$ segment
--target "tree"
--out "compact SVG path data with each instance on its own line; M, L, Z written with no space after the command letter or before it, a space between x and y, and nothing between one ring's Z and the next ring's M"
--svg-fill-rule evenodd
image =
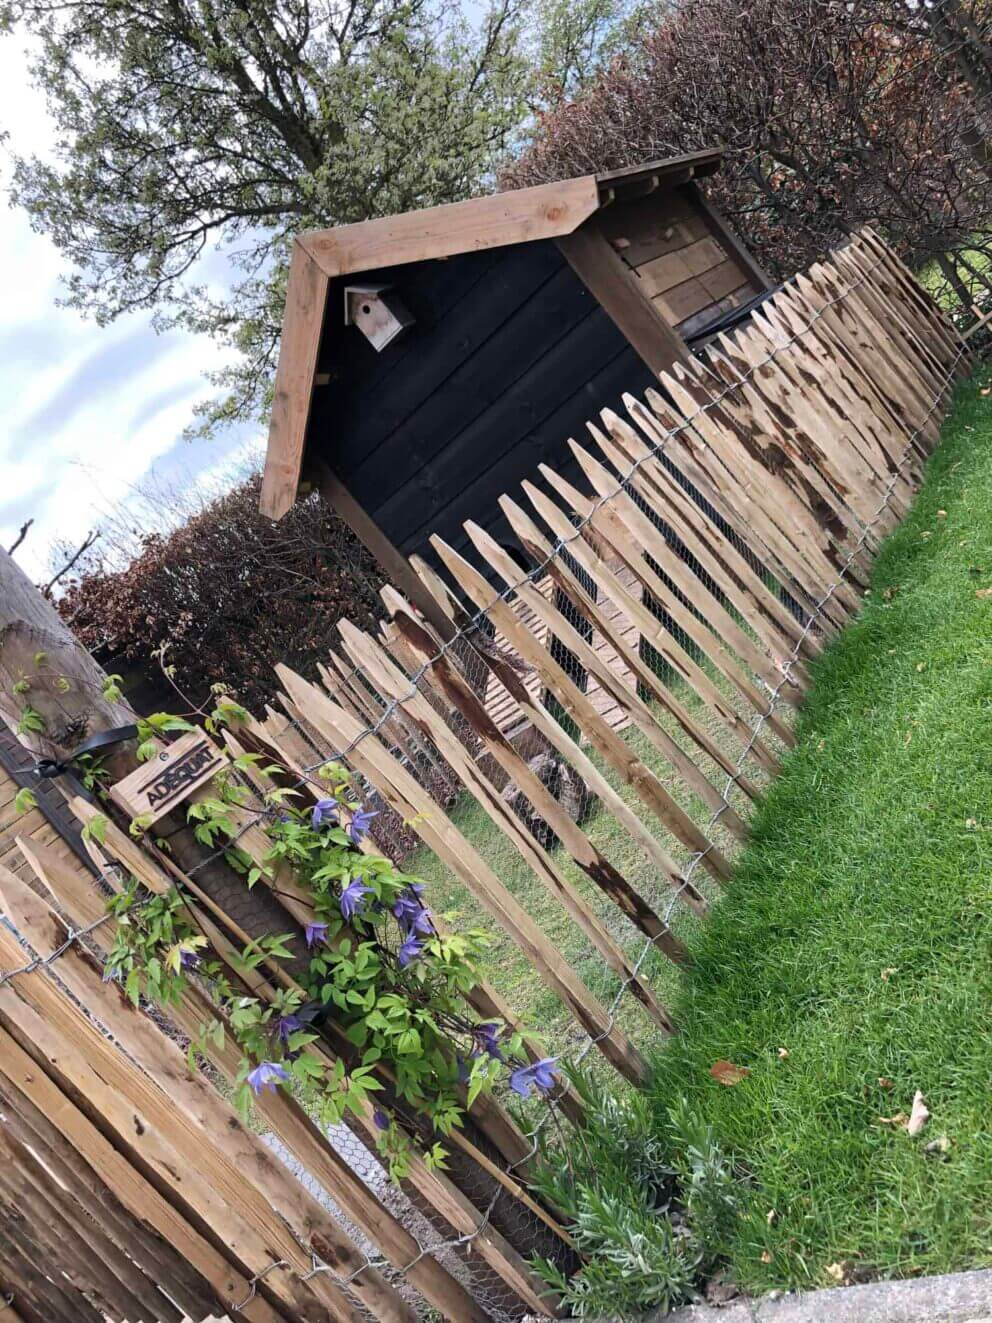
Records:
M205 701L214 683L223 683L252 710L259 713L279 689L272 668L280 660L314 680L329 648L338 646L335 624L343 615L370 629L381 614L377 595L382 574L345 525L315 495L296 504L280 523L273 524L258 513L259 478L255 476L207 505L170 531L144 534L139 551L122 569L89 564L58 601L58 609L79 640L111 672L125 673L134 702L141 710L175 709L177 701L161 671L164 664L175 668L175 681L196 707Z
M528 70L520 49L520 0L497 0L475 29L445 0L79 0L2 0L0 20L38 39L33 75L45 92L57 130L54 159L17 158L12 196L75 266L66 301L105 322L130 309L152 310L160 326L176 325L212 335L240 351L240 361L217 378L226 393L205 410L201 427L264 414L279 329L289 240L294 232L462 198L481 188L524 113ZM230 296L213 294L197 264L215 245L224 248L238 275Z
M866 221L880 227L919 265L951 252L965 262L977 250L992 256L987 178L972 156L962 149L963 133L972 119L971 100L951 60L937 52L926 20L899 0L787 0L680 0L658 25L644 32L577 100L554 107L540 121L530 147L503 177L511 185L534 183L724 143L727 149L724 168L707 187L764 262L783 277L803 267Z

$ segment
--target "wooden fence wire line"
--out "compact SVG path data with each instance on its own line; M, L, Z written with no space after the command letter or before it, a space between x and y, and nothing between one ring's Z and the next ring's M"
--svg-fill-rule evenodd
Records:
M961 345L941 387L923 420L906 443L901 464L891 476L884 496L875 514L864 526L856 544L849 553L837 577L807 615L806 622L775 687L765 686L769 693L769 709L759 716L753 727L750 741L738 759L737 772L773 711L780 693L797 662L802 645L815 625L822 618L825 607L839 588L855 558L865 545L875 525L890 502L902 467L911 455L913 445L934 413L966 350ZM434 1255L448 1248L461 1247L477 1238L487 1225L504 1187L499 1185L475 1230L433 1245L421 1245L419 1254L399 1271L406 1272L425 1255ZM71 932L58 949L45 958L37 957L23 966L0 975L0 984L19 974L31 972L51 964L74 943L84 937L111 916L105 916L93 924ZM799 339L833 306L843 300L885 260L881 257L858 281L852 282L815 313L806 327L791 336L787 344L778 346L761 361L766 363ZM310 1272L302 1275L305 1281L322 1272L331 1273L340 1284L346 1285L362 1272L374 1267L396 1267L387 1260L366 1256L366 1262L346 1278L309 1251L313 1265ZM376 722L368 726L344 749L332 757L344 757L362 738L379 730L389 715L399 707L401 699L394 699ZM669 438L677 430L690 426L694 417L715 407L734 390L743 385L743 380L727 388L668 433ZM445 654L458 637L470 638L486 615L486 608L481 608L467 625L462 626L457 636L439 649L437 659ZM682 889L670 898L667 920L706 852L702 849L688 863ZM508 1165L508 1172L536 1155L539 1131L550 1117L550 1109L533 1133L529 1153ZM268 1273L283 1265L284 1261L275 1261L251 1280L244 1304L253 1299L258 1286ZM526 582L535 579L571 540L562 538L544 564L526 576ZM300 785L307 781L319 785L309 774L326 764L328 757L311 766L304 767L295 784ZM237 841L232 841L189 870L191 874L224 854ZM628 979L620 988L610 1012L611 1020L633 978ZM634 969L635 976L656 939L649 939ZM428 661L412 678L413 690L432 664ZM576 1060L581 1061L596 1042L591 1034ZM653 458L664 452L664 442L652 447L645 458ZM620 484L623 488L644 460L634 464ZM736 777L730 773L723 795L724 805ZM513 590L512 584L497 596L505 600ZM589 518L577 526L572 537L578 537ZM240 827L238 838L252 825L249 819ZM715 810L710 826L714 824L725 809ZM761 363L753 366L749 375L754 375ZM611 498L604 496L597 504L602 505ZM260 809L257 818L272 810ZM101 878L109 883L109 879L102 873Z

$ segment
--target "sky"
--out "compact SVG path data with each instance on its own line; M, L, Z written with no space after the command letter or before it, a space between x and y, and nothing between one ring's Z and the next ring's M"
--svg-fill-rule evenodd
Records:
M214 441L187 442L180 438L195 403L211 393L202 373L221 364L220 351L208 340L181 333L155 334L146 315L131 315L103 328L72 310L58 307L61 277L67 274L66 261L45 236L33 233L25 214L0 202L0 504L0 546L9 547L26 519L35 520L16 557L35 579L46 578L54 538L78 544L109 510L136 498L143 484L211 487L265 442L260 428L242 428ZM0 37L0 126L9 132L9 145L15 152L46 154L53 135L42 98L29 84L26 47L14 37ZM0 165L5 193L10 171L9 157L3 152Z

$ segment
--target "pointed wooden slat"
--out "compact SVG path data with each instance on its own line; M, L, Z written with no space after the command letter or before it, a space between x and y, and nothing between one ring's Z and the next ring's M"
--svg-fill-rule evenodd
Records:
M607 409L601 415L607 435L590 424L590 432L617 474L631 474L630 481L648 503L659 503L668 521L727 598L773 655L782 660L802 638L801 628L782 600L775 595L703 507L692 500L631 425ZM806 683L800 664L799 684Z
M733 335L718 335L709 350L709 358L725 384L734 386L741 405L770 436L773 457L781 464L784 455L794 467L794 474L785 471L796 494L811 504L813 492L822 504L821 520L843 553L855 550L864 528L886 495L885 457L870 447L861 448L861 439L828 392L818 392L813 372L815 365L805 340L780 350L765 334L761 319L752 319L747 328ZM885 513L890 526L904 513L910 490L906 482L894 486ZM868 552L861 549L854 560L860 576L867 572Z
M255 1272L263 1271L275 1257L286 1260L295 1270L279 1269L266 1276L270 1289L305 1318L320 1318L316 1297L339 1318L350 1321L358 1316L329 1279L317 1277L309 1288L298 1277L311 1266L302 1245L308 1232L299 1215L311 1197L202 1076L190 1075L181 1050L111 985L103 982L96 966L73 947L59 958L59 978L143 1068L144 1076L112 1046L47 976L24 980L16 990L21 999L35 1008L55 1034L85 1050L87 1065L98 1070L107 1087L97 1094L101 1114L134 1149L147 1155L157 1171L172 1174L182 1198L233 1244ZM59 944L61 925L50 906L15 876L0 872L0 907L42 958ZM384 1317L405 1323L413 1317L397 1297L391 1305L388 1291L374 1293ZM75 1057L70 1052L61 1057L77 1088L83 1089ZM325 1222L318 1205L314 1205L310 1221Z
M475 525L465 524L477 549L486 560L545 621L549 629L631 716L638 728L678 773L685 783L712 812L719 812L729 829L741 838L747 833L744 823L686 753L660 724L645 702L616 676L564 614L536 594L529 583L521 580L520 568L495 541Z
M638 1051L607 1013L473 847L403 768L390 757L375 735L365 733L362 727L318 690L281 664L276 671L290 699L327 737L343 748L350 746L348 759L388 797L394 784L419 815L413 824L418 835L453 871L529 957L536 971L571 1011L575 1018L598 1042L599 1049L621 1074L637 1084L646 1079L646 1066Z
M132 1215L154 1226L168 1241L177 1247L213 1287L218 1299L227 1305L247 1298L249 1277L231 1265L207 1240L194 1230L180 1213L120 1154L5 1030L0 1028L0 1077L29 1099L73 1145L103 1182L109 1185ZM260 1292L240 1311L255 1323L281 1323L279 1315ZM25 1007L19 1012L18 1029L25 1028L30 1020L32 1038L37 1042L35 1022L43 1028L43 1023ZM93 1092L99 1094L99 1087L93 1084Z
M653 593L657 587L667 610L674 599L666 586L634 553L625 530L616 528L604 506L591 515L589 529L569 544L572 556L590 576L600 591L618 604L662 657L746 748L752 737L752 728L734 708L712 679L638 596L631 592L596 550L592 537L600 534L622 558L643 586ZM558 539L574 535L574 527L565 512L532 484L525 482L522 487L535 509ZM557 474L542 468L544 475L580 513L590 509L592 503ZM772 774L777 768L777 760L761 738L755 739L751 751L756 761ZM680 609L677 621L680 626L687 613Z
M448 700L464 717L505 772L522 790L586 875L615 904L672 960L680 964L687 963L689 955L650 906L562 808L505 736L489 718L481 702L445 655L438 656L434 640L425 626L416 619L409 605L396 594L389 603L398 628L421 663L431 659L431 670Z
M647 420L654 414L653 427L657 429L657 442L703 497L771 570L782 584L794 583L809 602L818 602L824 591L812 574L808 565L776 518L774 511L769 512L753 480L735 467L728 466L708 442L716 438L718 447L727 448L700 415L691 427L684 426L677 411L657 392L650 388L644 393L651 412L638 413L636 418L650 436L653 426ZM830 601L825 612L828 623L838 627L847 619L846 603ZM696 410L693 402L683 394L684 407Z
M538 672L544 682L601 755L661 821L692 849L702 854L704 866L719 880L724 881L730 874L730 864L673 800L658 779L618 736L601 720L586 697L529 632L519 624L509 606L502 600L493 601L492 591L482 576L441 539L434 537L432 544L458 582L488 613L514 647ZM705 903L700 895L687 888L678 866L668 856L663 875L698 913L705 913ZM570 760L585 775L572 756ZM610 802L616 816L616 803Z
M346 620L338 623L346 646L356 663L365 667L372 678L383 686L383 693L396 701L438 746L469 792L516 850L541 883L563 906L576 924L614 972L629 984L633 996L642 1004L658 1026L668 1033L674 1032L672 1020L649 986L635 974L632 962L570 883L551 856L505 803L496 789L480 772L474 761L450 730L403 673L397 670L368 635L364 635Z
M783 545L791 546L797 568L793 573L817 600L836 579L840 560L832 543L805 503L798 498L785 482L752 456L746 445L744 436L726 411L716 404L717 392L701 383L697 376L683 371L677 376L666 375L661 382L683 415L692 418L693 431L705 438L709 452L730 479L736 482L738 490L746 489L751 503L762 511L766 525L775 528ZM844 589L851 608L855 603L850 589Z
M782 679L773 663L750 638L719 601L692 572L659 531L599 461L572 441L573 452L599 498L606 500L601 509L619 518L619 524L611 518L609 538L613 546L615 536L624 541L623 560L637 560L636 549L639 544L692 604L694 611L706 617L709 630L671 594L667 594L678 613L665 600L664 604L674 620L726 676L760 714L768 708L767 696L759 692L737 663L726 651L728 647L772 688ZM792 742L791 732L771 717L768 723L788 745ZM630 545L624 540L620 525L626 528ZM652 585L658 577L650 570Z

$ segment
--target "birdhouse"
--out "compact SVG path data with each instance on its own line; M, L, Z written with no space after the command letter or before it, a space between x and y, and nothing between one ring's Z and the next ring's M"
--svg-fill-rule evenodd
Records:
M409 326L413 325L414 319L391 285L370 285L346 285L344 291L345 315L345 326L354 325L359 329L377 352L381 352L390 344Z

